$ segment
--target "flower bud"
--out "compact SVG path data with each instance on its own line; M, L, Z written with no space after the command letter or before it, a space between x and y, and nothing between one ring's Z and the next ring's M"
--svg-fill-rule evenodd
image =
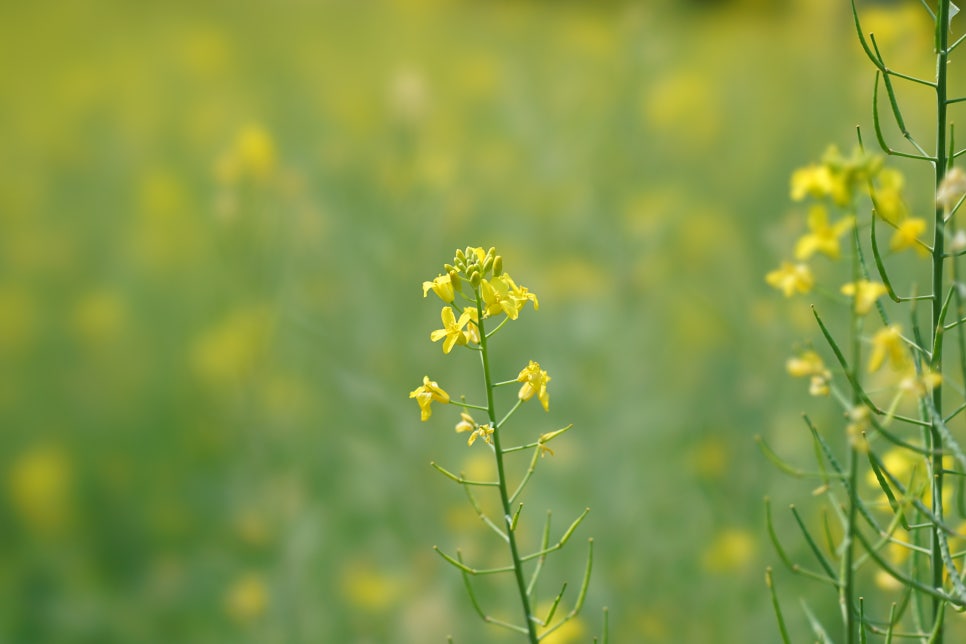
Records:
M448 274L455 292L461 292L461 283L462 279L456 269L452 267L448 267L453 270L448 270Z
M472 272L469 277L469 281L474 288L478 288L482 280L482 276L477 269Z
M486 274L492 270L494 260L494 256L488 254L485 259L483 266L483 273Z
M497 277L503 273L503 261L501 255L495 255L492 268L493 272L493 275Z

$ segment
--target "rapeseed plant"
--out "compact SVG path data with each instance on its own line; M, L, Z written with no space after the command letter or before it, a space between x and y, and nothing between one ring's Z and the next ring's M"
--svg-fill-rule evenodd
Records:
M921 3L935 24L936 77L928 80L897 71L886 63L874 32L866 37L854 0L851 11L861 47L876 68L873 101L874 134L884 155L865 150L859 130L858 144L848 157L832 146L819 161L792 173L791 200L810 203L805 231L794 247L794 263L787 261L765 279L788 298L814 293L821 299L811 307L825 353L810 344L786 363L790 375L810 379L810 394L831 400L842 410L838 439L821 431L807 414L804 420L813 440L818 469L810 472L784 462L759 438L763 452L787 473L821 481L815 493L826 501L821 526L814 526L792 505L792 515L818 567L795 563L778 536L769 502L766 498L767 528L780 559L794 572L825 584L837 594L842 626L835 631L803 602L804 610L816 637L822 641L865 642L880 636L887 642L900 638L940 643L955 638L949 613L966 611L966 580L962 572L961 527L966 511L966 457L957 439L966 405L966 292L960 260L966 254L957 214L966 192L966 175L953 164L966 150L957 150L947 108L966 99L950 95L946 74L952 53L966 38L950 40L957 8L948 0ZM906 126L895 85L901 81L929 88L935 95L935 144L929 152ZM934 207L928 220L909 211L905 179L899 169L886 164L886 157L927 164L932 168L931 199ZM886 140L879 112L879 97L882 87L896 126L905 138L909 151L894 149ZM792 642L770 568L766 575L783 641Z
M460 407L459 420L455 426L456 433L469 433L467 445L472 447L478 440L492 452L496 467L496 480L477 480L453 473L433 461L432 466L443 475L462 486L476 514L507 545L510 564L492 568L475 568L464 561L460 549L454 556L435 548L440 555L460 572L471 603L482 620L524 635L531 644L541 641L564 641L564 634L583 633L584 625L576 619L583 606L589 583L593 559L593 539L588 539L588 557L582 583L571 610L558 612L567 589L567 582L550 601L537 601L536 587L547 556L564 547L589 512L589 508L579 515L553 545L550 540L551 526L549 512L538 548L525 555L520 543L521 496L542 457L554 454L548 443L571 429L572 425L542 433L532 441L508 447L507 423L522 404L536 397L544 410L549 412L551 378L538 362L529 360L516 377L497 381L491 370L491 339L510 321L517 320L529 303L535 311L539 306L537 296L515 281L503 268L503 259L494 248L469 247L456 251L452 264L444 264L445 273L422 283L424 298L432 291L444 304L440 314L442 327L431 332L430 341L442 343L443 354L449 354L458 347L478 352L481 362L485 404L468 403L463 395L455 399L438 383L425 375L421 384L408 395L418 403L422 421L430 420L434 404ZM513 577L522 612L522 623L498 618L483 609L470 579L474 576L507 574ZM528 467L512 487L507 456L528 450L532 452ZM489 516L475 496L481 491L496 491L503 516L495 521ZM497 388L519 385L515 403L503 414L498 413L494 393ZM605 608L603 641L607 642L607 613ZM470 412L484 413L485 421L478 422Z

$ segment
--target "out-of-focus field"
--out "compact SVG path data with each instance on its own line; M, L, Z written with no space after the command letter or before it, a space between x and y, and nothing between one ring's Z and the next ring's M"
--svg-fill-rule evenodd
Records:
M869 131L872 72L855 42L847 1L778 2L127 2L8 3L0 11L0 636L3 642L445 642L513 641L478 622L457 575L430 547L479 556L492 544L459 488L429 468L430 460L468 471L486 451L452 432L456 411L440 406L427 424L407 395L427 373L455 394L477 392L476 357L459 351L447 357L428 340L440 310L420 289L462 245L497 246L515 278L539 295L541 307L497 335L495 366L508 379L533 358L552 376L550 415L528 406L513 425L522 440L573 421L533 480L522 520L535 537L548 507L559 532L586 505L593 509L570 545L547 564L572 580L571 605L591 535L598 551L585 614L566 641L590 641L608 605L614 642L762 642L777 639L762 570L776 561L763 527L762 497L771 493L778 506L809 496L810 487L777 473L755 449L755 433L807 464L810 451L797 413L809 404L802 384L784 376L783 361L810 324L762 281L801 230L801 213L788 200L788 175L834 143L849 149L858 123ZM929 73L930 31L917 2L876 5L863 11L893 63ZM796 596L806 594L817 612L835 619L834 597L781 572L779 576L791 626L804 628ZM499 614L515 617L505 591L485 595Z

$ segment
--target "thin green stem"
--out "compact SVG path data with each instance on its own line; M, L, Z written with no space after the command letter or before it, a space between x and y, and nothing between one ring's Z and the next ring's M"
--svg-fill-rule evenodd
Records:
M936 24L936 51L937 57L936 86L936 138L935 187L937 191L947 169L947 110L948 106L947 79L950 0L939 0ZM932 262L932 316L933 350L929 366L934 373L942 375L943 361L942 340L943 336L944 292L944 247L945 243L944 210L938 203L935 208ZM929 431L930 447L934 452L932 459L933 486L932 503L932 512L941 522L943 518L942 497L943 490L942 435L934 423ZM933 529L931 541L931 583L933 588L942 588L944 580L944 565L940 529L938 525ZM932 602L932 621L935 627L931 641L942 644L944 635L942 624L944 601L934 595ZM942 387L934 387L932 394L932 403L936 416L942 418Z
M512 517L511 505L504 462L504 456L501 445L501 423L497 423L497 419L493 393L495 385L490 372L488 345L488 337L484 326L483 303L480 291L476 289L476 304L479 316L480 352L487 402L487 411L491 425L495 430L492 435L498 478L498 486L503 513L507 526L506 534L512 561L512 567L517 586L526 625L526 631L530 644L538 644L539 640L536 623L532 616L529 594L517 543L515 530L511 529Z

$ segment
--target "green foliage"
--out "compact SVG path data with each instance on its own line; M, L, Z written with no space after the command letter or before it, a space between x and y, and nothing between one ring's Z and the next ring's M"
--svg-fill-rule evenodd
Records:
M779 372L787 346L815 324L808 311L791 320L760 277L800 231L801 214L787 206L787 171L822 151L815 141L847 140L874 87L840 0L798 0L764 12L754 0L681 11L682 2L338 2L131 3L95 1L7 3L0 9L0 600L0 640L18 642L441 642L473 643L480 626L458 575L440 575L441 560L426 545L473 544L481 523L455 484L450 505L439 508L440 473L413 464L435 460L471 475L464 434L430 432L406 397L439 315L419 298L419 281L436 272L438 252L478 238L498 246L553 310L553 322L528 316L501 338L501 356L540 355L553 380L554 412L580 429L563 437L527 508L554 507L553 531L591 505L595 539L594 575L585 604L611 607L613 642L771 641L776 630L759 572L772 557L761 529L760 489L784 500L800 489L761 460L750 437L760 432L779 455L811 445L794 412L808 396ZM863 9L863 20L897 68L928 71L931 31L894 3ZM542 575L548 589L580 575L588 553L574 541ZM783 597L805 594L818 619L837 614L821 591L793 577L775 579ZM473 391L479 382L454 365L432 374L455 391ZM902 110L912 131L925 112L914 94ZM793 606L785 613L790 631L803 633L808 621ZM545 414L533 404L514 417L525 427ZM482 604L502 597L484 583L475 589ZM522 366L496 355L495 368L514 374ZM542 521L520 522L539 542ZM814 422L828 428L835 413L817 413ZM811 555L797 541L788 556Z

